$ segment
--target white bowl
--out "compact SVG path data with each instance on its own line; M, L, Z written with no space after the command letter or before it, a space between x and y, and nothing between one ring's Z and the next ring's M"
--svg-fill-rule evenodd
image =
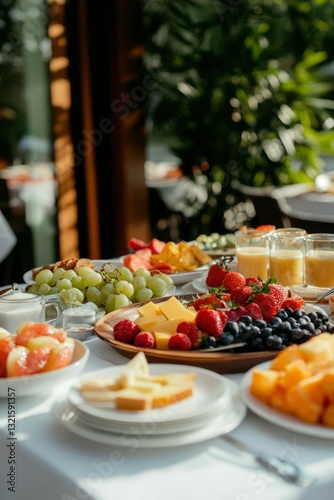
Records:
M0 378L0 398L19 397L25 396L40 395L44 393L50 394L55 387L72 379L81 374L87 362L89 354L89 349L81 342L74 339L75 345L72 362L65 367L43 373L19 377L12 377Z

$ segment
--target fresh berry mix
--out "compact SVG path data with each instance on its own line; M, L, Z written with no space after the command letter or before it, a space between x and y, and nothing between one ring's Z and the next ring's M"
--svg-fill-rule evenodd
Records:
M126 319L119 321L114 327L114 336L115 340L131 344L133 343L135 337L139 332L140 331L137 325L132 320L128 319Z
M175 333L170 337L168 347L172 350L191 350L229 345L236 343L244 343L243 347L234 349L234 352L250 352L268 350L279 351L292 344L300 344L323 332L334 333L334 325L330 323L328 315L323 311L314 311L307 314L304 309L305 301L299 296L289 297L288 291L273 278L264 282L257 278L244 278L239 272L225 271L221 286L210 288L208 292L186 304L192 306L197 312L195 323L187 321L181 321L178 325ZM155 347L154 334L149 332L141 332L133 320L123 319L114 326L114 336L116 340L142 347Z
M235 352L247 352L269 350L281 350L292 344L300 344L321 333L326 332L330 334L334 334L334 325L330 323L328 315L323 311L313 311L307 314L303 308L295 309L289 307L284 309L280 309L276 315L267 322L261 319L254 319L248 315L242 316L236 321L228 321L225 326L222 334L216 338L216 343L208 345L208 342L202 341L202 347L217 347L223 345L229 345L234 343L245 342L244 347L235 349Z

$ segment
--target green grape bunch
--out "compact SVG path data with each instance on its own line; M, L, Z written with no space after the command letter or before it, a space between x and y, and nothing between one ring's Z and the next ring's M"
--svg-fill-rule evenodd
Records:
M132 304L164 296L174 285L172 278L168 275L160 272L152 276L149 270L142 268L133 273L125 266L118 267L110 263L106 263L98 270L85 267L80 267L75 270L66 270L59 268L53 272L49 269L43 269L36 275L34 284L29 287L27 291L40 295L47 295L58 294L66 306L76 305L91 302L107 313Z

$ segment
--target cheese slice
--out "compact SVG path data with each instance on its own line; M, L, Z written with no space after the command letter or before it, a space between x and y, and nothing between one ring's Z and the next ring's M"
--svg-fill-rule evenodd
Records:
M159 308L169 321L170 320L176 318L182 318L182 321L190 321L195 322L196 312L190 311L174 296L166 301L159 304Z
M149 331L153 328L160 322L166 321L165 315L161 314L159 315L149 316L143 317L139 317L135 320L134 321L141 331Z
M154 331L153 334L155 338L155 343L156 349L168 350L168 346L169 340L172 335L171 333L157 332Z
M153 302L149 302L138 308L137 309L138 314L142 317L153 316L158 315L162 315L162 313L158 306L154 303Z
M149 369L147 361L144 353L140 350L124 367L120 379L123 387L130 387L134 380L135 380L139 377L143 378L144 377L148 377L149 373Z

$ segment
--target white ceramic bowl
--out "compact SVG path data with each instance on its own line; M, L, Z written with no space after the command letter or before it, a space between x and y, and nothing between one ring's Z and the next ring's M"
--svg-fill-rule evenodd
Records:
M89 351L85 344L75 339L75 345L72 363L62 368L43 373L19 377L12 377L0 378L0 398L7 398L10 396L21 397L25 396L40 395L44 393L51 393L55 387L72 379L81 374L87 362L89 354Z

